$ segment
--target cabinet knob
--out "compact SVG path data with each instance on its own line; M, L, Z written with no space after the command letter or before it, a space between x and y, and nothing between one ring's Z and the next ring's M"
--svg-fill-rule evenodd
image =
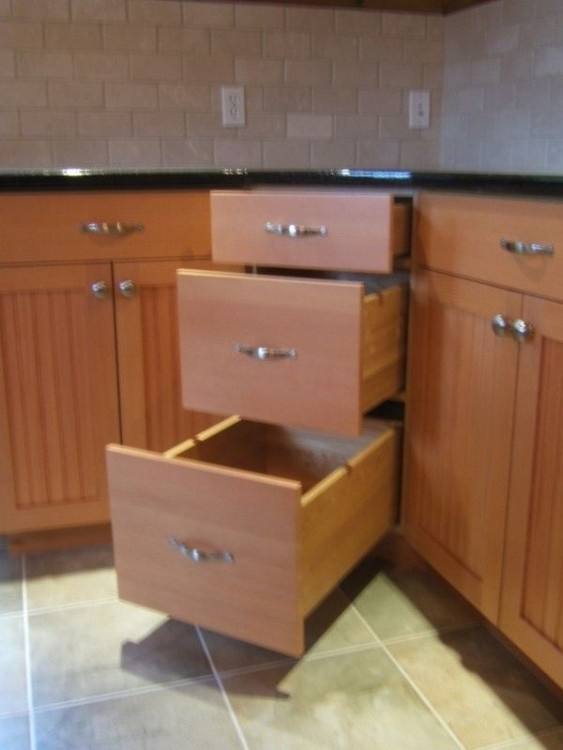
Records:
M171 546L178 550L180 554L186 557L195 563L225 563L230 564L235 562L235 557L231 552L219 550L211 550L207 551L194 547L192 547L181 541L173 537L167 539Z
M97 281L92 283L90 288L93 295L95 297L98 299L103 300L107 298L109 293L109 285L104 281Z
M491 322L491 326L496 336L504 336L512 334L512 321L508 318L501 314L497 314L492 318Z
M137 291L136 283L130 279L129 279L118 282L118 288L122 296L127 298L131 298L135 296Z
M235 346L235 351L255 359L262 361L268 360L295 359L297 356L297 350L294 348L275 348L263 346L250 346L237 343Z
M286 224L276 223L267 221L264 226L264 229L267 233L291 238L295 239L316 236L324 237L328 235L328 228L323 225L316 227L293 224L294 223Z
M129 224L117 221L119 222L88 222L81 225L81 231L84 233L105 236L112 236L116 237L125 236L135 232L142 232L145 227L141 224Z
M535 328L532 324L522 319L515 319L512 323L512 334L517 341L521 343L532 339L535 333Z
M511 253L519 255L554 255L556 248L551 244L507 240L503 238L500 241L501 248Z

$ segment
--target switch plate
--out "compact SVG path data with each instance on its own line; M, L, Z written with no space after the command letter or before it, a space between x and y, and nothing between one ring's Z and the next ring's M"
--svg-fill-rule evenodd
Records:
M245 125L245 95L243 86L221 86L222 123L223 127L240 127Z
M427 90L411 90L409 93L409 128L414 129L425 129L430 127L430 92Z

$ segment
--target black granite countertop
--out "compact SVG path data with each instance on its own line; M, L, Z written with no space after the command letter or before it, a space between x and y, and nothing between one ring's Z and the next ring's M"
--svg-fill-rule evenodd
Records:
M250 188L260 186L354 187L363 188L370 187L409 191L425 189L522 196L563 197L563 175L471 173L451 172L414 172L402 170L361 170L357 169L264 171L239 169L211 170L169 170L147 171L88 170L71 168L60 170L36 171L29 170L0 172L0 191L130 190L237 188Z

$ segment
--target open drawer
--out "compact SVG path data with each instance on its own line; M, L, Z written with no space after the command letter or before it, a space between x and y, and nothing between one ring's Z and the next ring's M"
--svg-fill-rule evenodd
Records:
M363 283L286 277L185 270L178 271L178 305L183 405L188 409L220 414L235 413L245 418L276 424L283 424L346 435L357 435L361 429L363 414L403 388L407 290L405 286L396 284L373 294L365 294Z
M232 417L163 454L113 445L107 448L109 487L112 509L113 535L120 597L202 626L298 657L304 650L304 618L394 523L398 473L398 442L396 430L377 420L367 420L360 438L330 438L298 430L249 422Z

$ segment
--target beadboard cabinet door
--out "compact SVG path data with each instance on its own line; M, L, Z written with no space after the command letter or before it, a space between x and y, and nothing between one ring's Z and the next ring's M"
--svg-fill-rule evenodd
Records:
M109 442L120 439L111 266L108 262L74 265L1 268L0 277L0 498L0 533L83 525L107 521L109 517L103 447Z
M117 345L122 432L122 442L127 445L157 451L162 451L221 420L220 416L185 410L181 402L178 332L176 302L176 272L178 268L210 268L209 262L177 260L156 261L114 262Z
M501 620L501 628L525 653L559 684L563 686L563 304L527 296L524 300L523 319L534 326L534 335L520 346L519 374L515 412L515 426L510 499L507 528Z
M414 547L458 590L493 622L497 622L501 583L504 533L509 484L513 415L519 346L511 336L499 337L492 330L491 319L499 313L511 318L520 317L521 295L493 287L433 272L421 272L414 277L411 314L409 378L409 412L405 435L407 468L405 482L403 519L407 536Z

